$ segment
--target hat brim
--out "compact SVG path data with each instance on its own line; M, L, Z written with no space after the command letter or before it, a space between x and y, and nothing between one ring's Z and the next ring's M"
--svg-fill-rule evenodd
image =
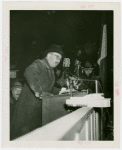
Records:
M95 68L83 68L83 70L93 70Z
M16 87L12 87L11 90L15 89L16 88L22 88L20 89L24 88L20 86L14 86Z
M50 53L54 52L59 54L63 57L64 54L57 50L57 51L50 49L46 50L44 53L44 57L49 53Z
M14 70L14 69L10 69L10 71L18 71L20 71L16 69Z

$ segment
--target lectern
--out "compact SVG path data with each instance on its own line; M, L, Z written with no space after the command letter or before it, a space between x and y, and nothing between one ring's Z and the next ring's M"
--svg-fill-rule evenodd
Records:
M44 97L42 100L42 125L46 125L46 124L51 122L61 117L66 115L70 112L70 108L68 107L67 107L66 103L66 99L69 99L70 98L70 94L67 94L63 95L57 95L49 97ZM78 92L77 93L73 93L73 96L78 97L82 97L86 95L86 93Z

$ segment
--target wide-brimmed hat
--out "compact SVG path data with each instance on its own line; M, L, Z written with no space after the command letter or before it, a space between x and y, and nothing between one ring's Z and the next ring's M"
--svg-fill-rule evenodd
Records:
M13 90L15 88L21 88L22 89L23 88L22 83L21 83L18 81L17 81L12 85L14 86L10 89Z
M18 70L16 65L10 65L10 71L20 71Z
M49 49L44 52L43 56L45 57L48 53L52 52L59 53L61 56L62 54L62 58L64 54L61 46L57 45L53 44L55 45L51 45Z

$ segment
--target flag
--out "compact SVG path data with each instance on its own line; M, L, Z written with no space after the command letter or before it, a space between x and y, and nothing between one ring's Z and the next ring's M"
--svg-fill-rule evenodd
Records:
M97 63L99 64L100 70L100 76L102 84L104 94L105 92L106 94L107 88L107 27L105 24L103 27L102 41L101 50L101 54L99 59Z

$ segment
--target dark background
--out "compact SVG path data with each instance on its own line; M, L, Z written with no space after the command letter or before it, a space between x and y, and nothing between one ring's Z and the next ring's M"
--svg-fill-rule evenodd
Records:
M74 55L78 49L82 49L85 45L89 45L93 52L96 63L100 54L99 52L101 47L102 37L103 25L107 23L107 47L108 63L107 68L110 79L111 77L110 83L113 78L113 11L77 11L65 10L67 11L61 10L49 10L51 11L43 10L38 11L34 10L11 10L10 13L10 65L16 64L20 72L20 76L23 77L23 73L26 67L32 63L36 59L41 59L43 52L47 49L53 44L58 44L62 46L66 57L73 59Z
M114 37L113 33L114 11L84 11L78 10L80 11L66 10L68 11L60 10L49 10L51 11L43 10L38 11L34 10L30 10L26 11L22 10L11 10L10 13L10 65L17 65L19 71L18 75L20 79L24 80L23 74L26 67L31 64L34 60L42 58L43 52L49 48L53 44L57 44L62 46L64 52L66 57L70 58L72 61L75 57L75 55L79 49L85 49L85 47L90 48L92 51L93 59L96 63L100 56L100 52L101 48L102 40L103 25L107 23L107 80L107 84L106 82L107 90L103 93L107 93L105 96L111 98L112 102L109 112L110 115L113 114L114 103L113 102L113 62L114 62L113 58L113 46L114 48L113 42ZM111 130L106 129L108 133ZM110 120L106 117L108 121Z

